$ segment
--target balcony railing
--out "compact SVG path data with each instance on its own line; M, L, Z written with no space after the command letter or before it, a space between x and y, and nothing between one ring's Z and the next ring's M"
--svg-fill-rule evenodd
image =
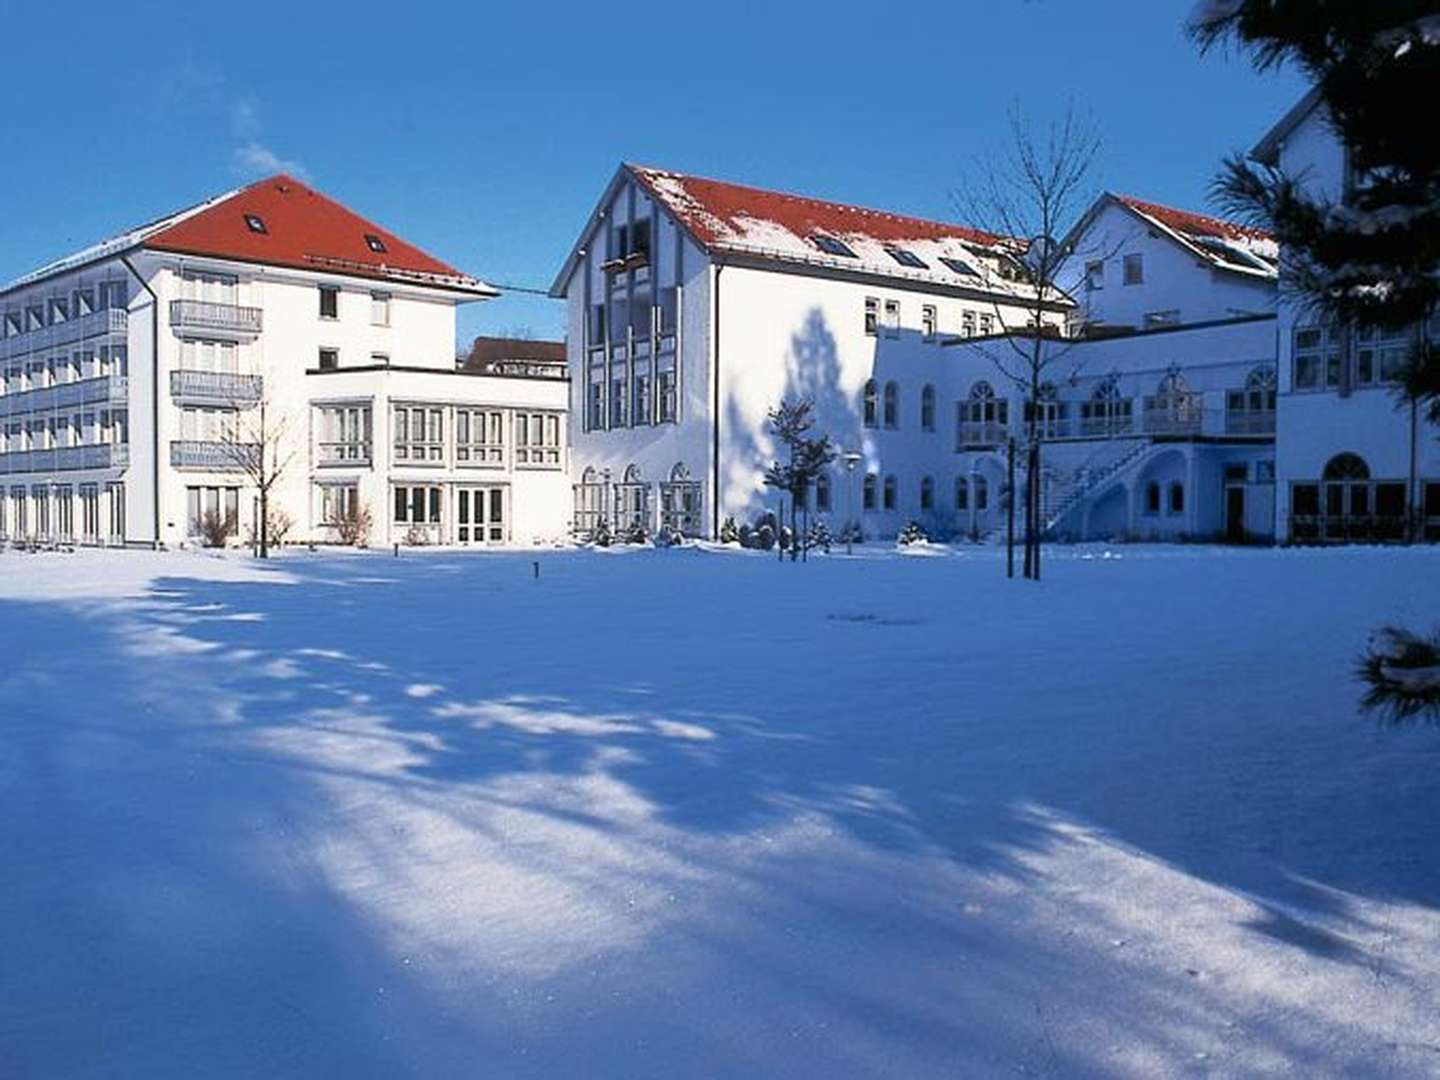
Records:
M368 466L372 459L371 443L365 442L320 442L318 446L319 465L324 466Z
M103 443L12 452L0 454L0 472L7 474L30 473L123 467L129 464L129 445Z
M1229 409L1225 415L1225 430L1227 434L1238 435L1274 435L1276 428L1276 413L1274 409L1262 410L1241 410Z
M216 440L175 440L170 443L170 463L173 468L198 469L220 472L245 471L249 462L257 459L260 448L259 444L230 443Z
M128 327L128 312L121 308L112 308L94 312L57 323L0 339L0 360L15 358L40 350L71 343L106 334L125 334Z
M959 424L958 439L961 447L980 446L997 446L1006 442L1010 434L1008 425L992 421L979 422L963 421Z
M186 299L171 300L170 309L170 324L173 329L204 333L214 333L224 336L253 337L259 334L262 328L262 309L210 301Z
M181 404L214 405L233 407L245 407L258 403L263 395L263 377L256 374L195 370L179 370L171 372L171 397Z
M1047 441L1141 437L1146 436L1167 439L1238 437L1242 438L1273 437L1275 430L1275 412L1271 410L1236 410L1187 407L1183 409L1151 409L1133 413L1120 411L1101 415L1048 417L1039 421L1037 426L1040 439ZM997 423L961 422L958 435L960 448L1002 446L1011 434L1023 442L1029 431L1024 421L1012 428Z
M28 412L97 404L124 405L128 400L128 377L119 375L109 375L96 378L84 379L0 395L0 417L16 415Z

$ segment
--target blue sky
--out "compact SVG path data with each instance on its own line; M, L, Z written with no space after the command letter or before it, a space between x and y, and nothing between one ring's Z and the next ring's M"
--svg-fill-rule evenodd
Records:
M296 169L328 193L464 270L502 284L546 287L618 161L631 160L923 216L955 219L951 194L981 156L1004 146L1007 109L1016 103L1039 122L1063 112L1067 101L1092 116L1105 141L1096 184L1192 209L1205 209L1205 188L1222 154L1251 145L1305 89L1297 73L1258 75L1237 55L1200 56L1181 31L1189 0L977 0L905 3L507 4L88 4L61 17L51 5L0 0L0 20L12 30L0 69L0 101L6 102L6 167L0 170L0 281L41 262L280 167ZM460 335L527 330L535 336L561 335L559 304L519 295L461 309Z

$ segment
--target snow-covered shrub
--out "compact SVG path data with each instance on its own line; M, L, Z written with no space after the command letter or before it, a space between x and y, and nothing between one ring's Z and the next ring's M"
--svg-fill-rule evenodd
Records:
M746 548L751 548L755 546L755 542L754 531L749 524L740 525L737 531L737 539L741 547Z
M336 518L332 523L338 542L344 545L362 548L368 546L373 520L369 506L356 502L352 502L349 511Z
M721 543L730 544L742 544L741 533L733 516L727 516L721 527L718 538Z
M759 550L770 551L776 543L776 531L772 524L762 521L752 532L753 546Z
M806 541L806 549L811 550L819 549L828 554L831 549L832 539L826 524L821 520L816 520L811 526Z
M901 529L897 536L897 543L902 546L906 546L917 543L929 543L929 536L919 522L911 520Z
M667 525L663 525L656 533L653 539L653 545L658 548L665 548L679 546L684 542L683 534Z
M217 510L210 510L203 514L200 523L201 536L205 547L220 548L226 546L231 536L235 533L237 524L233 515L223 514Z
M621 528L616 535L616 539L623 543L640 545L647 543L649 539L649 534L645 525L640 522L634 522Z
M606 519L600 518L590 536L590 541L595 545L601 547L608 547L614 542L614 536Z
M794 536L791 529L788 525L783 525L779 528L777 540L782 551L789 551L794 543Z

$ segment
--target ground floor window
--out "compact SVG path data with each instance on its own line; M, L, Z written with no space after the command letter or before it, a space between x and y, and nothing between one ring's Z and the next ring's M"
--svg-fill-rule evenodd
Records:
M209 543L218 545L234 537L239 528L239 488L235 486L224 487L214 486L188 486L186 490L187 498L187 525L188 535L203 538Z
M605 514L605 492L606 486L601 480L593 467L587 467L582 474L580 482L573 486L574 508L574 530L581 534L592 534L598 527Z
M1440 482L1427 481L1423 487L1422 515L1423 519L1422 528L1424 539L1432 541L1440 541Z
M648 528L650 521L650 485L643 480L638 466L631 465L626 468L622 482L616 485L615 497L616 515L616 525L623 528Z
M1184 487L1180 482L1172 482L1169 487L1169 513L1173 515L1183 514L1185 508Z
M864 510L869 511L875 510L877 506L878 482L877 476L872 473L867 473L864 479L862 487L862 505Z
M325 484L320 486L321 504L321 522L327 526L333 526L355 520L359 510L359 490L356 484Z
M685 536L699 535L700 530L701 498L701 484L691 478L687 468L681 463L672 468L668 480L660 483L660 527ZM829 491L828 478L821 476L825 480L826 510L828 506ZM820 489L817 480L817 504Z
M82 485L79 490L81 510L81 541L85 543L98 543L100 536L99 486L93 485Z
M825 473L819 473L815 479L815 508L818 513L829 513L832 508L832 500L831 481L829 475Z
M48 538L51 534L51 528L49 494L48 488L38 485L31 488L31 493L34 511L35 535L40 538Z
M883 489L884 510L893 511L897 508L897 483L896 478L892 475L885 478Z
M74 540L73 499L73 488L68 485L56 486L54 494L56 526L56 535L59 540L69 542Z
M126 535L125 487L123 483L112 483L105 486L108 502L108 541L114 543L123 545Z
M14 537L18 539L28 538L30 534L28 515L28 503L26 489L18 486L12 488L10 498L11 503Z
M484 488L460 487L456 489L456 539L460 544L483 543L502 543L505 539L505 489L499 486Z
M442 520L442 489L438 486L395 486L394 491L394 502L393 521L398 524L419 525L439 525Z
M1290 537L1295 542L1338 542L1403 539L1406 534L1406 485L1404 481L1372 479L1367 463L1356 454L1342 453L1329 460L1319 481L1303 481L1292 483Z

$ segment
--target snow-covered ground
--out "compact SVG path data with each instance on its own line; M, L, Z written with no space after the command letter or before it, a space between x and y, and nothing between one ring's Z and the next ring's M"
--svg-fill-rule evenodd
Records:
M0 554L0 1077L37 1076L874 1076L1288 1074L1437 1075L1440 1058L1440 730L1387 730L1356 714L1352 664L1371 629L1391 619L1426 628L1440 610L1440 551L1057 550L1040 588L1004 580L994 551L779 564L764 556L699 550L521 554L291 555L267 565L194 553Z

